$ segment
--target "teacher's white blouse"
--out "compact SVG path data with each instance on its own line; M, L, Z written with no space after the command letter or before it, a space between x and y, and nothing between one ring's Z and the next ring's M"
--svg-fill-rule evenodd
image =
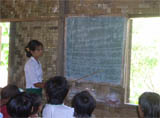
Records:
M37 61L34 57L30 57L30 58L26 63L24 68L26 81L26 88L36 88L34 85L35 83L42 82L43 72L42 71L42 67L39 61Z

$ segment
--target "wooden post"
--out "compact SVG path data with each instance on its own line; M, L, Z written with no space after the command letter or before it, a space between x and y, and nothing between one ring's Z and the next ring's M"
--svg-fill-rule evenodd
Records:
M65 62L64 57L65 59L64 54L64 37L65 29L64 31L65 25L65 14L66 0L59 0L59 13L58 28L58 36L57 51L57 57L56 70L56 74L59 75L64 76L64 60Z
M11 83L13 83L13 79L10 79L14 77L15 69L15 62L14 64L15 60L15 44L16 34L15 36L16 32L16 22L10 22L10 31L9 38L10 36L9 41L9 49L8 64L8 81L9 85Z
M0 64L1 62L1 46L2 34L2 27L0 25Z
M131 57L131 52L132 38L132 20L130 19L128 20L127 31L127 35L125 47L125 54L124 59L125 57L124 66L124 79L123 83L124 81L123 85L125 89L125 103L129 103L130 88L130 71Z

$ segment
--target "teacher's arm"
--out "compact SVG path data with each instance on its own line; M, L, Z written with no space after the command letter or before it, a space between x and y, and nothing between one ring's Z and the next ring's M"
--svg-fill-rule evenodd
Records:
M36 83L35 82L34 86L40 88L44 88L44 84L46 83L40 82Z

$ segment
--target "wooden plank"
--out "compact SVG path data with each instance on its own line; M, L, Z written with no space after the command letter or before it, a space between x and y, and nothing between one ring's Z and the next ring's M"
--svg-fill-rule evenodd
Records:
M15 63L15 41L16 37L15 39L16 29L16 22L11 22L10 25L10 31L9 38L10 36L9 43L9 48L8 63L8 84L11 84L13 81L14 74L15 68L14 70L15 65L14 61Z
M137 18L146 17L144 18L153 17L159 17L160 14L158 13L156 14L129 14L128 16L131 18Z
M48 17L49 16L45 17L39 17L25 18L9 18L1 19L0 17L0 22L17 22L20 21L18 22L25 21L44 21L51 20L55 20L59 19L59 16L52 16Z
M65 17L72 17L70 16L74 17L75 16L76 17L81 16L86 17L84 16L90 17L103 16L121 16L128 17L128 15L124 14L106 14L108 15L104 14L99 15L101 14L98 15L94 14L65 14Z
M123 86L125 89L125 97L124 95L125 99L125 103L129 103L130 88L130 71L131 57L131 52L132 40L131 42L132 36L132 21L133 20L129 19L127 29L127 35L125 49L125 53L124 60L125 58L124 63L124 77Z
M56 70L56 74L59 75L64 76L64 35L65 19L65 2L66 4L65 0L60 0L59 3L59 13L58 28L58 35L57 50L57 55Z

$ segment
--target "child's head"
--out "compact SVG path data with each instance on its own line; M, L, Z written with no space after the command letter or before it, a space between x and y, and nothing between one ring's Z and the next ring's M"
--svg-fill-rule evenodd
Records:
M43 52L43 45L40 41L36 40L31 40L25 48L27 58L28 57L35 56L33 57L38 56L42 56Z
M51 78L46 82L45 87L45 91L48 99L48 103L53 104L62 104L69 90L69 86L67 81L65 77L60 76L56 76L52 78Z
M8 85L3 88L2 87L1 94L1 99L3 103L1 104L6 104L10 98L20 93L20 92L17 86L15 85L10 84Z
M37 113L41 111L42 107L41 109L42 105L42 99L40 95L33 93L29 93L29 94L31 97L32 102L32 106L33 106L31 115L37 114Z
M139 104L138 108L139 114L141 118L159 118L160 116L160 97L157 93L151 92L146 92L142 94L139 98Z
M79 93L74 96L72 100L72 107L74 108L75 112L74 116L75 114L75 117L79 118L77 117L91 117L92 113L96 106L96 102L94 98L92 97L88 91L83 91Z
M29 117L31 115L32 105L31 98L29 94L24 92L25 93L21 93L17 95L10 99L8 103L7 104L7 110L9 114L12 118L23 118L21 117L25 118Z

